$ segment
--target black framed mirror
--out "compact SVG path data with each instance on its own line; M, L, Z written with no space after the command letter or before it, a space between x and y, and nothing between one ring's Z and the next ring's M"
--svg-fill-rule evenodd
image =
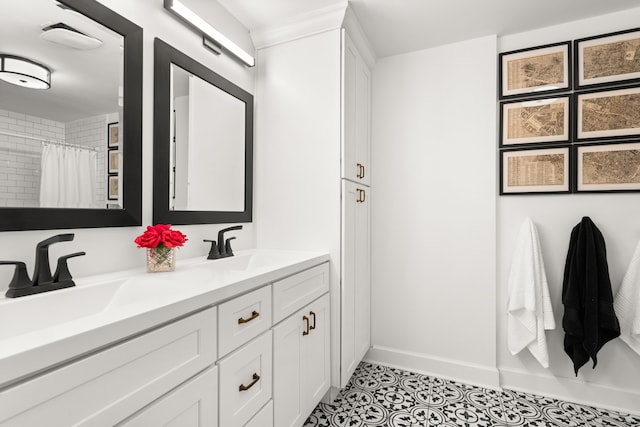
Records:
M0 25L13 36L4 42L0 54L15 56L36 62L50 72L50 88L42 90L25 87L0 77L0 107L17 126L0 131L0 174L5 173L17 184L19 194L0 199L0 227L1 231L129 226L142 225L142 73L143 29L94 0L34 0L6 4ZM85 175L69 175L81 170ZM24 189L22 183L33 187Z
M161 40L155 38L154 110L153 223L202 224L248 222L252 220L253 141L253 96L228 80Z

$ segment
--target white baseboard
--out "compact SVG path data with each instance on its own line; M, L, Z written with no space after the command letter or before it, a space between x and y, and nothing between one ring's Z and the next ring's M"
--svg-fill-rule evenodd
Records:
M500 378L498 370L494 367L490 367L456 360L439 358L425 354L407 352L385 347L374 346L367 353L364 358L366 362L374 363L391 367L457 381L492 389L500 389Z
M620 412L636 415L640 415L640 393L628 390L584 382L584 381L547 375L536 375L525 372L505 369L500 369L501 383L503 388L535 394L604 409L609 409Z

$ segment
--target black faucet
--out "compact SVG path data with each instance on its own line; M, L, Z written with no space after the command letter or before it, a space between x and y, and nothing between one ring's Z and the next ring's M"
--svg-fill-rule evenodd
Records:
M239 230L243 229L241 225L238 225L223 229L218 232L218 238L217 242L214 240L202 240L205 242L210 242L212 243L210 251L207 259L217 259L221 258L230 257L234 255L230 244L231 240L236 239L236 237L232 237L224 240L224 233L230 231Z
M11 298L19 297L75 286L68 268L67 259L75 257L85 255L85 252L77 252L59 257L55 273L52 276L49 260L49 246L54 243L73 240L75 234L69 233L54 236L38 243L36 247L36 254L33 279L29 279L25 263L18 261L0 261L0 265L7 265L12 264L16 266L14 274L5 296Z

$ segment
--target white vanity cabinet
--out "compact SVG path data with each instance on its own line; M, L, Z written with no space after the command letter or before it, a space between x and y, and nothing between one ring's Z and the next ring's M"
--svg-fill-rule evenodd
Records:
M273 327L274 367L274 426L287 427L301 426L328 390L330 386L330 329L329 272L328 263L273 284L275 294L283 295L281 307L288 307L276 317L285 319Z
M216 308L213 307L179 320L50 371L0 392L0 425L4 427L46 426L52 427L116 425L213 364L216 359ZM207 422L217 419L217 391L215 386L194 389L190 387L186 392L174 392L203 407L194 426L212 425ZM180 411L172 411L170 407L166 412L153 410L154 423L145 425L165 425ZM206 378L215 377L215 368ZM132 420L133 425L141 425Z
M18 360L0 357L0 370L6 379L0 386L0 427L46 426L50 427L87 426L152 427L265 427L284 426L273 417L294 408L299 413L294 425L302 425L330 386L329 335L329 258L327 254L314 254L262 251L215 263L198 264L167 275L143 275L115 282L114 293L121 298L131 295L135 302L117 307L114 299L100 312L83 319L74 326L79 327L107 316L118 320L67 338L62 347L87 348L73 356L53 361L56 347L38 347ZM0 337L0 344L19 344L35 333L42 340L57 329L63 331L70 327L68 323L52 328L19 336L13 342ZM48 356L45 368L22 369L28 373L10 377L7 367L42 366ZM85 345L88 339L100 339L104 333L110 337L93 346ZM291 328L298 330L302 339L289 340L288 335ZM22 301L35 304L46 301L46 296ZM292 357L300 362L301 366L287 363ZM149 293L150 289L165 291L163 295ZM177 298L167 305L171 291ZM164 306L153 306L153 297ZM9 347L0 345L0 354ZM141 304L155 309L139 309ZM280 392L284 384L293 386Z

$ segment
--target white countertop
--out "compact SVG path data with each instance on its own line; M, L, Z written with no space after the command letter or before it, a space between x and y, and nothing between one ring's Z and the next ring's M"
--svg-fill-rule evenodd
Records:
M329 255L325 253L265 250L238 251L234 257L217 260L208 260L204 257L178 261L176 270L172 272L146 273L143 268L104 275L77 279L75 287L12 299L0 299L0 389L23 378L192 312L221 302L329 260Z

